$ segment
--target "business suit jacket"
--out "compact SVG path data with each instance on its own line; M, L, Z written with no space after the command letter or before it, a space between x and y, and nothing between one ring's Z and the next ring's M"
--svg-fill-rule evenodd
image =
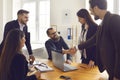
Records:
M5 26L4 31L3 40L0 46L0 52L2 52L2 50L4 43L5 39L7 35L10 30L18 28L16 29L20 29L20 27L18 21L19 20L15 20L8 22ZM23 30L25 34L26 43L25 41L25 43L28 51L29 53L29 55L33 53L32 52L30 41L30 33L29 33L27 28L28 28L26 24L24 28L23 29Z
M120 79L120 16L115 14L110 14L112 13L107 12L102 23L102 26L99 27L96 34L90 39L84 43L79 45L79 49L85 48L91 45L92 44L96 43L97 52L96 56L97 64L99 68L100 71L102 72L106 69L109 75L110 78L111 76L111 80L114 76L115 77Z
M95 58L96 52L96 46L95 45L88 48L86 48L86 53L87 57L86 60L82 54L82 57L80 57L84 60L83 61L85 60L85 63L87 63L88 64L90 60L94 60L92 61L96 62ZM86 40L90 39L96 32L97 30L98 25L94 23L89 23L89 27L86 35ZM83 23L82 28L82 32L84 30L85 26ZM84 62L83 62L83 63L84 63Z
M12 63L11 61L10 72L11 72L9 76L11 78L8 80L37 80L36 76L35 75L27 76L28 71L29 71L28 67L28 63L24 55L20 54L21 53L16 53L16 54L13 58Z

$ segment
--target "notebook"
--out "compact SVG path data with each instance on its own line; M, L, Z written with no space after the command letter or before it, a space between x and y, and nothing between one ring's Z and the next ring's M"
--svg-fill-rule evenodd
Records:
M52 68L46 64L39 61L34 61L33 65L34 65L36 69L41 71L42 72L53 71L53 68Z
M78 69L77 68L73 66L72 66L69 64L65 63L65 59L63 54L61 53L57 53L59 52L52 51L52 59L53 65L63 71L70 71Z

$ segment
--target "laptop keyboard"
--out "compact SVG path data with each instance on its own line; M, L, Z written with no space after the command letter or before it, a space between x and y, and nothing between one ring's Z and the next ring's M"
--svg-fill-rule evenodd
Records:
M64 67L64 69L67 70L72 70L77 69L69 64L66 64L65 62Z

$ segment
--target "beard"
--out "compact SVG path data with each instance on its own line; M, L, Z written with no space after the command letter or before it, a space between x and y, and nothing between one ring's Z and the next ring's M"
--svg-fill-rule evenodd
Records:
M23 24L26 25L26 22L28 22L21 19L20 21L22 25Z
M59 41L60 37L57 35L58 36L54 36L54 38L51 38L55 41Z
M97 17L95 14L94 19L96 20L100 19L98 15Z
M22 21L20 22L25 25L26 25L26 22Z

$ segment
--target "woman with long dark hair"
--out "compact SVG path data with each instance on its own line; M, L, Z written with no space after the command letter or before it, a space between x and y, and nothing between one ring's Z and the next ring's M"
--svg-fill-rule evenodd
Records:
M79 43L80 43L84 42L90 38L96 33L97 27L98 26L92 19L89 13L86 9L80 9L77 13L78 18L79 22L83 25L81 26L82 28L80 35ZM92 67L95 65L95 60L96 50L96 46L91 46L93 47L90 47L86 49L81 50L82 57L81 55L82 63L88 64L91 68Z
M40 72L36 72L34 75L28 76L27 77L28 69L28 63L25 57L22 53L22 50L21 52L23 45L24 47L25 40L25 36L24 32L21 31L17 29L13 29L15 30L11 30L8 34L7 36L4 44L5 44L3 48L2 53L0 57L0 80L37 80L38 77L40 77Z

